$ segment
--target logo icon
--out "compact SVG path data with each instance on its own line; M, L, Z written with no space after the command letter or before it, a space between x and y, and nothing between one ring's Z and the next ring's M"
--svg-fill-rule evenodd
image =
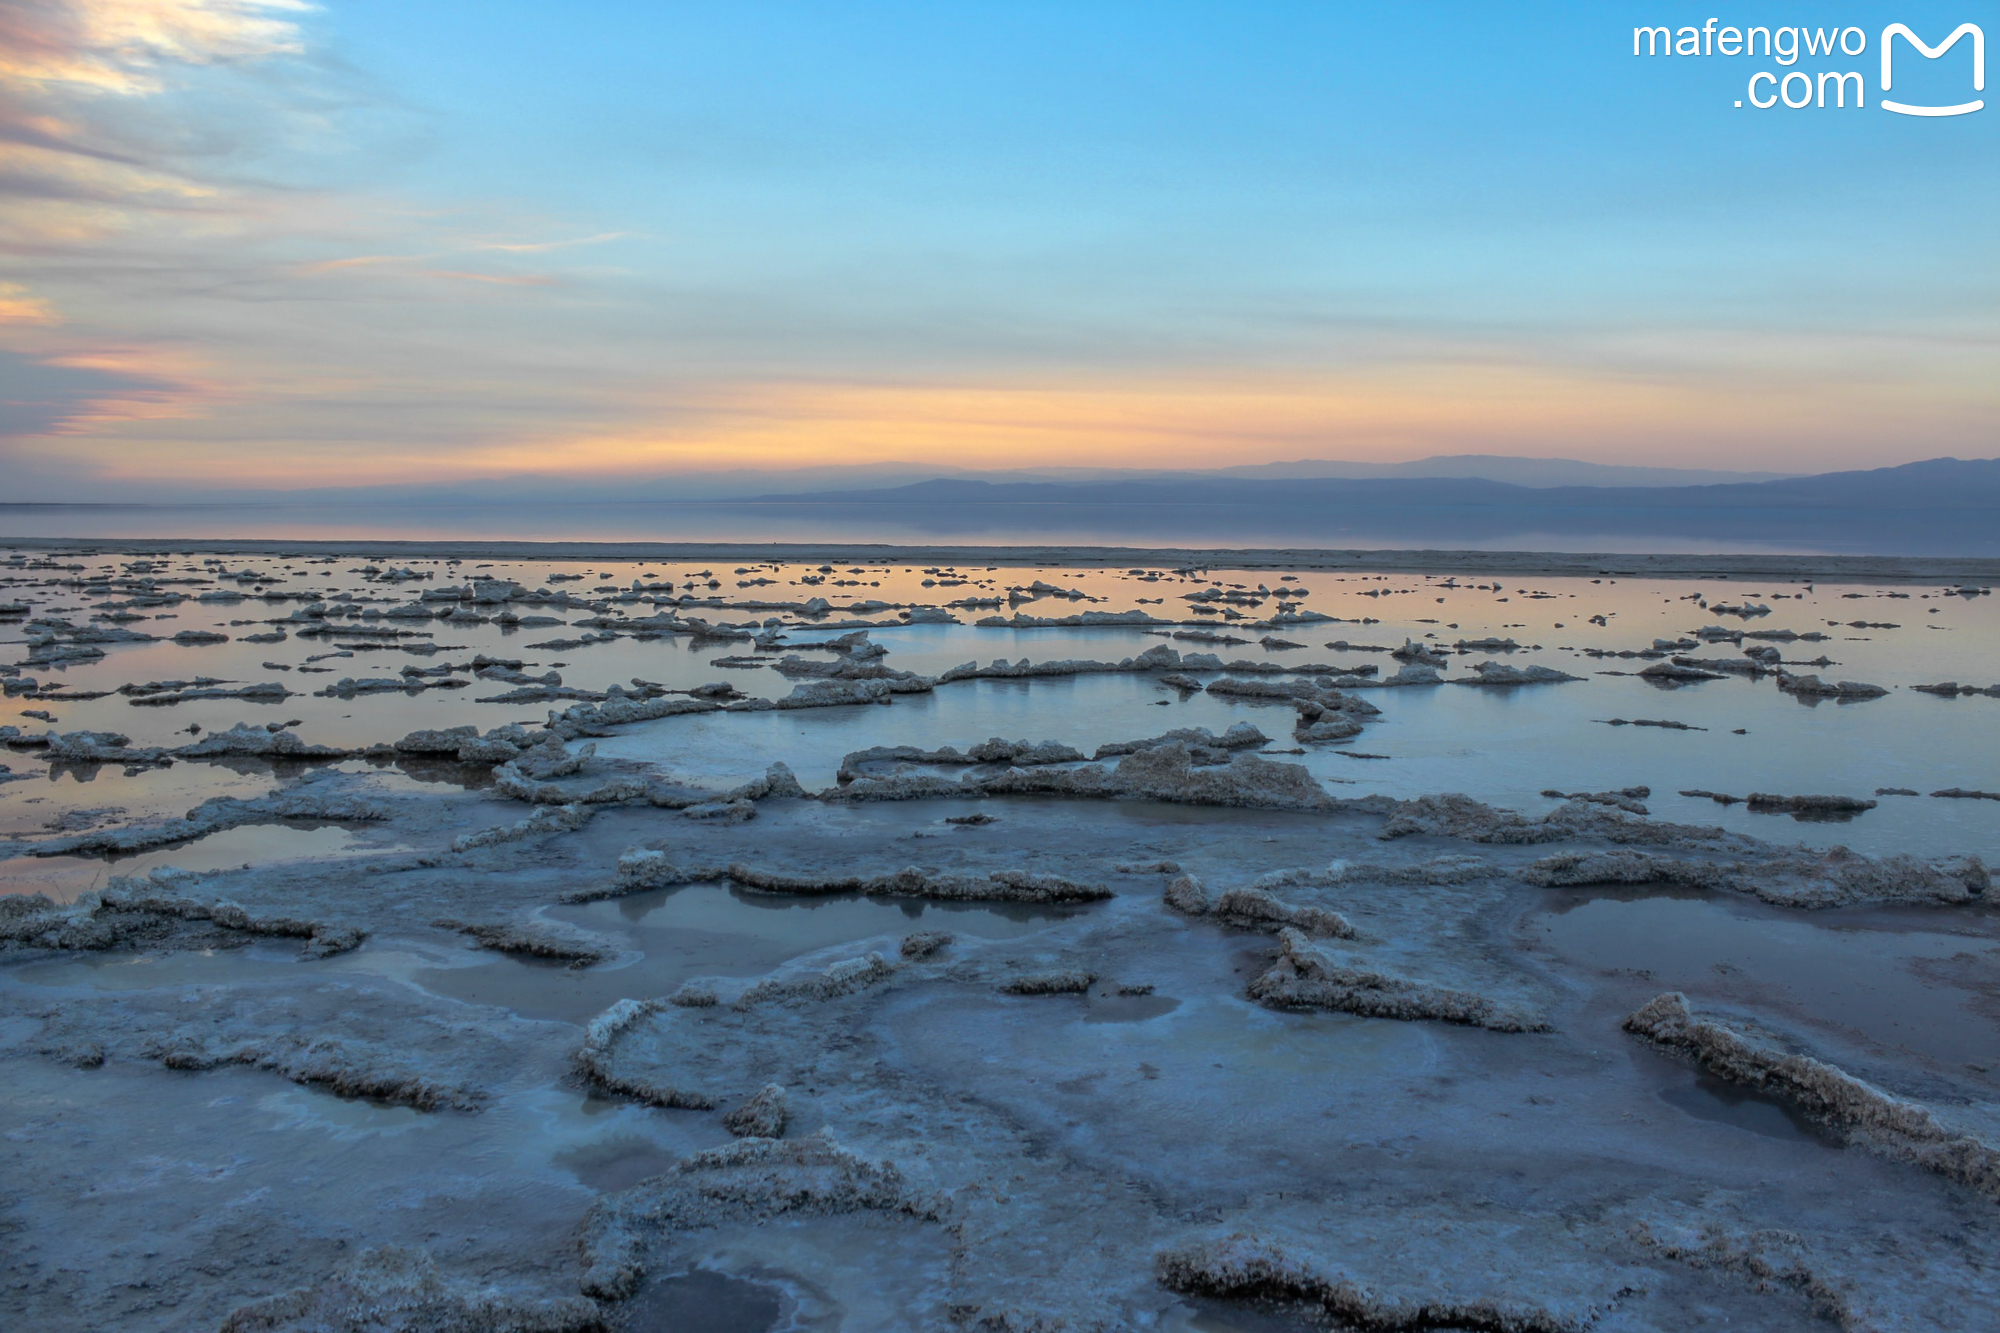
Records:
M1972 38L1973 90L1983 92L1985 67L1983 30L1968 21L1956 29L1937 47L1929 46L1905 24L1895 23L1884 29L1881 39L1881 90L1886 93L1892 90L1892 76L1894 39L1900 35L1926 59L1938 59L1968 35ZM1932 117L1956 116L1979 111L1984 107L1983 99L1947 106L1924 106L1907 104L1883 98L1878 104L1882 109L1905 115Z

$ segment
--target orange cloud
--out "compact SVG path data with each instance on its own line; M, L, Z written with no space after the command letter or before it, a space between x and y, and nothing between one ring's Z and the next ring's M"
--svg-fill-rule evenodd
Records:
M51 325L60 322L53 310L45 300L25 295L26 289L18 284L0 283L0 324Z
M109 94L130 95L156 91L162 86L159 71L164 63L204 64L296 53L302 49L296 25L268 14L306 12L313 7L302 0L45 0L0 8L0 80L29 84L65 84Z

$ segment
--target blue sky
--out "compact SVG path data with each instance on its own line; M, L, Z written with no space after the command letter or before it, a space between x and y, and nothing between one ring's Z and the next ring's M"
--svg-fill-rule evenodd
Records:
M1876 107L1879 32L1900 20L1935 42L1967 20L2000 37L1995 4L1822 4L1697 10L1685 4L550 4L332 0L316 8L251 0L43 0L1 63L0 283L0 458L50 494L139 485L305 485L559 472L588 476L925 458L981 465L1165 465L1492 452L1800 470L1995 453L1998 108L1945 120L1889 115ZM1867 53L1792 65L1865 74L1866 110L1734 107L1763 58L1634 59L1632 27L1705 23L1860 27ZM1941 61L1900 61L1896 95L1962 101L1972 62L1964 42Z

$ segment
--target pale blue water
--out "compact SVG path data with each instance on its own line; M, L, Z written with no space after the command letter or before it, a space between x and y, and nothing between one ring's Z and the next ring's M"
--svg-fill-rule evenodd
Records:
M1864 587L1678 580L1460 579L1314 574L1284 584L1268 571L1140 578L1119 570L966 568L942 587L915 566L879 565L817 573L802 565L741 575L717 564L409 561L438 579L396 586L362 581L357 560L224 559L271 574L279 591L370 598L380 608L474 573L540 585L554 572L587 573L571 592L671 581L730 599L872 598L898 603L995 596L1039 578L1098 600L1045 597L1019 608L1037 615L1134 609L1193 619L1185 594L1212 586L1277 587L1338 620L1275 631L1304 647L1265 649L1245 620L1225 625L1244 645L1199 644L1136 628L1023 630L959 625L888 626L874 631L889 665L930 674L967 661L1125 658L1158 644L1277 664L1395 664L1385 655L1324 646L1511 637L1527 647L1502 660L1556 666L1585 678L1579 683L1496 689L1451 685L1368 691L1382 715L1354 740L1293 757L1344 795L1456 792L1531 812L1552 806L1539 792L1651 786L1653 814L1818 845L2000 856L2000 801L1891 796L1849 823L1808 823L1677 795L1681 789L1870 796L1878 787L2000 789L2000 697L1936 698L1908 688L1948 678L1982 686L2000 682L2000 603L1931 587ZM297 635L275 644L110 644L102 661L27 672L72 692L203 675L241 682L276 680L304 693L277 704L230 700L145 708L118 694L74 703L13 696L0 703L0 724L49 730L26 710L53 711L56 730L118 730L140 745L185 743L191 728L292 721L305 741L347 745L393 740L418 727L542 721L555 705L478 703L511 687L486 680L452 691L320 699L308 693L342 677L394 676L402 665L465 661L482 652L559 670L566 684L594 689L639 678L681 688L726 679L748 694L781 697L794 685L767 667L734 669L712 665L750 644L628 639L559 651L528 646L579 629L382 621L425 629L449 650L430 658L370 647L302 669L329 644ZM1144 674L958 682L880 706L692 716L637 725L599 743L599 754L648 760L701 785L729 786L783 759L810 788L830 785L843 754L877 744L969 745L990 737L1062 741L1084 750L1177 727L1254 723L1289 750L1292 709L1202 693L1185 696ZM127 776L112 767L52 769L30 751L0 754L21 780L0 784L0 835L30 835L67 809L118 808L128 820L176 815L213 794L255 795L275 782L259 764L190 764ZM1585 657L1582 649L1637 649L1720 621L1739 628L1826 632L1827 642L1784 646L1793 660L1827 654L1837 666L1801 669L1888 687L1889 696L1867 702L1803 704L1764 681L1735 678L1665 689L1634 676L1644 660ZM92 556L82 572L0 564L0 597L84 624L105 598L51 583L127 562ZM301 603L250 601L138 609L132 628L166 636L192 627L242 637ZM752 625L779 612L689 607L684 613ZM1774 608L1748 621L1701 608L1701 598ZM201 557L163 561L159 577L209 578ZM1676 720L1705 731L1605 726L1610 718ZM0 623L0 662L22 656L16 620ZM786 649L830 637L829 631L790 629ZM619 604L628 615L651 615L650 596ZM1451 677L1489 655L1452 656ZM234 847L186 853L214 865ZM1726 642L1698 650L1706 658L1738 655Z
M1469 549L1680 553L1765 552L2000 556L2000 532L1990 511L1924 511L1776 508L1723 510L1576 508L1533 503L1533 491L1524 502L1501 505L1300 504L1129 504L890 502L687 502L422 505L390 503L247 505L0 505L0 540L38 537L335 540L347 538L519 541L801 542L1016 545L1103 545L1180 548Z

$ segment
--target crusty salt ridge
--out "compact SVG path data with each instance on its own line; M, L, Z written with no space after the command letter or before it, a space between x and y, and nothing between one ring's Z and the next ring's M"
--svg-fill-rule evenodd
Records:
M1840 1069L1803 1054L1772 1048L1718 1023L1696 1019L1683 995L1672 992L1660 995L1627 1018L1625 1029L1685 1054L1728 1079L1791 1098L1812 1114L1882 1154L1917 1164L2000 1200L2000 1150L1979 1135L1944 1124L1931 1108L1881 1090Z

